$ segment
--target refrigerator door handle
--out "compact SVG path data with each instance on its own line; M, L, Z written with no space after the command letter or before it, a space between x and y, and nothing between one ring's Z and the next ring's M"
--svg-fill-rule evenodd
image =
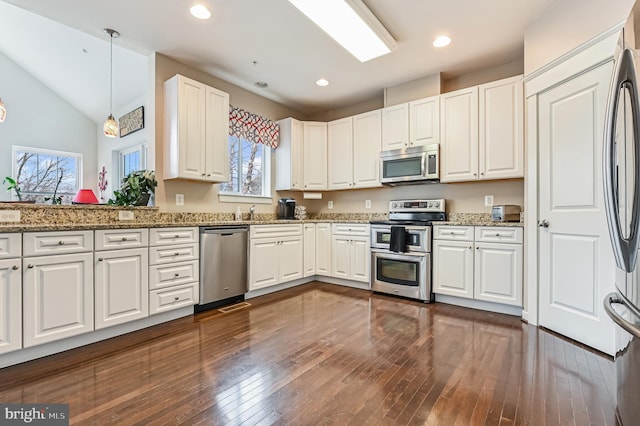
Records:
M615 78L610 96L605 125L604 158L604 183L605 207L614 255L619 268L631 273L635 269L640 238L638 230L640 212L638 208L640 201L639 195L640 175L640 108L634 54L630 49L624 49L618 60L614 74ZM634 189L632 205L632 219L630 225L628 238L622 237L619 206L619 195L616 172L616 155L615 151L616 123L619 111L618 106L621 94L625 90L629 93L633 125L634 159L633 169L634 177Z
M605 310L610 318L623 329L637 338L640 338L640 327L636 326L636 325L629 322L623 317L615 311L612 305L615 304L620 304L628 308L629 307L625 302L617 293L614 292L609 294L605 297L604 304Z

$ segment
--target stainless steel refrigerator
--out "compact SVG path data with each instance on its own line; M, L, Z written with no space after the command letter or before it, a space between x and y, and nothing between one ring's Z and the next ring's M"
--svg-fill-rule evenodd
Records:
M616 276L616 292L606 295L604 306L608 314L616 324L616 349L615 364L617 379L617 414L622 425L638 424L640 420L640 268L638 264L638 251L640 247L640 92L638 72L640 64L640 57L635 48L636 37L633 30L634 19L630 18L618 44L615 71L613 77L605 126L604 155L604 166L605 202L610 235L617 267Z

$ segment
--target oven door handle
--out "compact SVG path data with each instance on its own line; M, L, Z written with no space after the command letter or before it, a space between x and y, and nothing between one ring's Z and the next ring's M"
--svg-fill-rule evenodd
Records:
M388 250L382 249L371 249L372 254L379 258L384 258L394 260L409 260L409 258L415 258L415 260L422 260L422 258L426 258L430 253L426 252L422 253L423 252L415 252L395 253Z

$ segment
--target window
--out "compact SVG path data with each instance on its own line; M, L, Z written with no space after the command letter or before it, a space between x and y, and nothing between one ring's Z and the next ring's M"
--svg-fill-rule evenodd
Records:
M148 148L146 144L142 144L119 151L119 168L118 170L119 176L117 188L119 184L125 176L134 171L143 170L147 168L147 158Z
M12 146L13 175L20 187L23 200L34 200L38 202L45 202L45 198L52 198L55 191L56 197L61 197L63 203L69 203L82 184L82 155L78 153L73 153L41 149L16 146Z
M270 159L271 149L265 145L257 143L235 136L229 136L228 142L229 146L229 181L221 185L221 192L228 194L258 197L270 197Z

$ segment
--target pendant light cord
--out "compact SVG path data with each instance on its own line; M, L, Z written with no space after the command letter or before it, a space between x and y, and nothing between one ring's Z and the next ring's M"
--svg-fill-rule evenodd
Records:
M112 115L112 96L113 92L112 88L113 84L113 32L111 32L110 35L110 115Z

